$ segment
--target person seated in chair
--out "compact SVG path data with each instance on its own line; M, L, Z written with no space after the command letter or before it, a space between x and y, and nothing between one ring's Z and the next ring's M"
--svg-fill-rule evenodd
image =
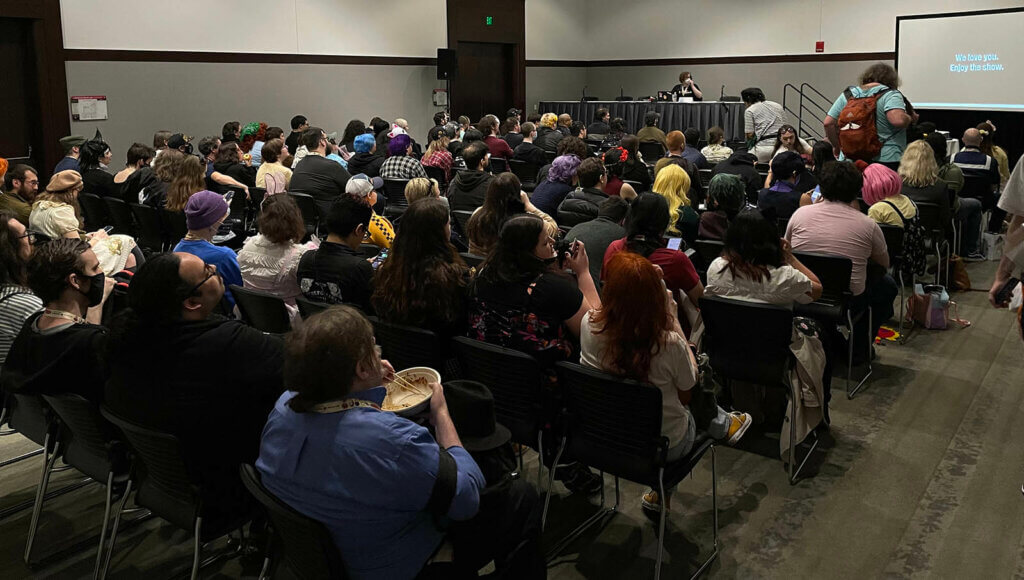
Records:
M595 110L594 120L587 128L587 133L590 138L596 140L603 140L612 131L609 125L610 115L608 108L602 108Z
M600 204L610 196L603 189L607 182L607 172L599 159L591 158L583 161L579 166L576 172L579 186L576 190L569 192L558 206L557 215L557 220L560 225L571 227L597 217Z
M796 189L796 185L805 169L801 156L788 150L775 156L771 162L771 174L774 181L770 188L763 189L759 192L757 206L759 210L774 209L777 218L788 219L800 206L801 195L805 192Z
M98 260L88 243L77 239L61 238L37 246L28 266L28 285L44 304L44 309L28 317L8 352L2 375L3 390L8 393L45 394L76 393L95 403L102 403L104 386L108 374L104 359L107 330L99 325L104 304L114 285L114 279L105 277Z
M514 150L512 159L526 162L531 164L538 169L545 164L545 156L543 150L535 145L534 141L537 137L537 132L536 125L530 122L521 124L521 129L523 138L520 143Z
M448 194L452 211L474 211L483 204L488 185L494 176L485 170L488 166L490 154L487 145L480 140L466 145L461 152L468 169L458 172L449 189Z
M353 195L345 195L333 203L324 223L328 236L318 249L307 251L300 260L297 272L299 287L306 298L313 301L331 304L349 303L357 306L365 312L371 312L370 297L373 292L373 267L360 251L360 246L369 227L373 211L369 204Z
M457 521L468 520L477 514L485 478L461 442L451 419L440 383L431 383L429 419L435 434L402 416L382 410L388 390L381 386L394 380L394 370L375 345L372 324L355 308L340 306L308 318L300 328L287 336L284 372L286 391L279 397L265 425L257 465L264 486L284 503L326 526L351 579L415 578L445 539L436 522L446 518Z
M236 253L229 247L213 245L213 238L229 214L229 207L222 195L209 191L200 191L189 198L185 208L186 222L188 230L185 236L174 248L174 252L186 252L197 256L205 263L215 266L225 285L244 285ZM225 293L225 298L230 308L234 308L235 300L228 289Z
M348 161L348 171L354 174L362 173L372 177L379 177L382 166L385 160L384 155L378 152L376 142L372 133L365 133L355 137L353 143L354 153Z
M657 111L650 110L645 113L644 118L644 127L635 135L639 142L658 142L667 149L666 135L663 130L658 127L661 115Z
M681 153L682 157L688 160L692 163L699 169L704 169L710 167L709 162L700 150L696 148L700 138L700 131L694 128L688 128L683 134L683 149Z
M746 207L744 185L739 176L727 174L721 174L713 177L708 187L708 205L707 210L701 214L698 229L698 239L704 239L719 240L723 239L730 225L740 211Z
M294 169L290 183L290 190L311 195L316 201L321 213L326 213L333 201L344 194L346 185L352 174L339 164L326 158L327 138L322 128L314 127L305 131L302 136L302 143L307 149L307 154Z
M406 180L418 177L427 177L422 165L419 160L411 156L412 148L411 138L406 134L398 134L389 141L388 148L389 155L382 165L380 171L380 177L387 179L395 179Z
M548 152L553 152L557 151L558 143L566 136L557 129L558 117L552 113L545 113L541 118L538 130L538 136L535 141L535 145Z
M581 329L581 364L627 378L649 383L658 388L662 395L662 436L668 438L667 462L676 461L690 452L697 438L696 422L688 405L698 383L698 365L678 318L678 307L670 292L666 292L660 269L638 253L619 252L605 264L602 305L584 314ZM693 409L712 407L706 420L708 436L731 445L739 441L751 424L751 416L745 413L725 411L714 402L714 395L697 388L697 396L711 398ZM642 508L659 512L661 499L657 490L651 489L642 496ZM663 504L669 509L673 489L667 489Z

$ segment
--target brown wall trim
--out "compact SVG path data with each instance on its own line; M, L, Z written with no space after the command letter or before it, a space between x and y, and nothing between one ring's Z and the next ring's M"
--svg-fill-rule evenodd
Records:
M436 57L401 57L379 56L334 55L259 53L207 52L126 50L90 49L65 49L65 61L159 62L250 63L293 64L377 65L399 65L436 66Z
M828 62L878 60L895 60L895 52L865 52L863 53L822 53L787 55L716 57L647 59L611 60L526 60L527 67L579 67L588 68L592 67L639 66L674 66L736 64L762 64L796 62Z

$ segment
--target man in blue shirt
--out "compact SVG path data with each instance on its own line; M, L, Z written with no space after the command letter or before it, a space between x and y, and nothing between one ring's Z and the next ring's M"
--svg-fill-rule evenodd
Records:
M876 112L876 130L882 145L880 155L870 161L882 163L894 170L898 169L899 162L907 143L906 128L918 118L916 113L908 113L906 98L897 89L899 85L899 78L894 68L884 63L876 63L867 69L861 76L860 85L849 88L854 98L861 98L871 96L883 91L888 91L878 98ZM845 159L840 150L838 119L847 102L846 94L840 94L830 109L824 121L824 126L827 138L833 145L834 153L839 160Z
M57 174L61 171L68 170L80 171L79 160L79 149L87 140L84 136L76 135L72 135L60 138L60 143L64 151L65 155L54 168L53 174Z
M243 281L235 252L227 247L214 245L212 239L228 215L229 209L228 204L221 195L211 191L205 190L192 195L189 199L185 208L187 231L186 235L175 247L173 251L192 254L203 260L206 264L215 266L225 285L224 297L232 309L235 305L235 301L230 291L226 287L232 284L243 286Z
M954 156L952 162L961 169L964 177L964 185L959 193L960 197L977 199L981 201L984 209L993 211L992 217L988 231L998 231L1005 217L1005 213L995 208L998 197L998 189L1000 182L997 160L979 150L983 138L978 129L968 128L962 138L964 148Z
M699 170L711 167L706 158L696 146L700 138L700 131L694 128L688 128L683 134L684 138L683 142L684 148L681 154L682 157L688 160L695 165Z
M352 579L414 579L441 544L445 534L438 524L446 518L458 521L471 519L477 512L485 478L468 452L463 448L450 416L440 384L432 383L429 416L435 434L405 418L380 409L388 391L381 385L392 379L394 371L375 346L372 326L355 307L337 306L308 319L286 339L285 385L288 390L279 398L265 425L257 465L264 484L277 498L328 527L349 575ZM436 506L435 490L446 458L448 454L454 461L455 483L440 503L449 507L432 513L428 506Z

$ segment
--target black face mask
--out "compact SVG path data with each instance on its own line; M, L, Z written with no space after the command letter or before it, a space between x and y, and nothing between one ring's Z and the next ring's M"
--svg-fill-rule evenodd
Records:
M104 273L102 272L92 276L79 273L77 275L81 278L89 279L91 281L89 291L84 291L78 290L87 297L89 301L89 307L93 307L98 305L102 302L103 296L105 277Z

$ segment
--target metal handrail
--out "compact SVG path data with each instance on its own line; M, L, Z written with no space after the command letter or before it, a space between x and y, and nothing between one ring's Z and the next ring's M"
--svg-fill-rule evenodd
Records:
M827 103L829 98L807 82L801 84L799 88L790 83L786 83L783 88L783 109L797 118L798 135L814 138L819 140L824 139L824 134L804 125L804 113L806 112L818 119L822 118L817 114L828 115L828 110L812 95L807 93L812 92ZM788 89L794 90L799 96L797 111L792 109L787 105Z

